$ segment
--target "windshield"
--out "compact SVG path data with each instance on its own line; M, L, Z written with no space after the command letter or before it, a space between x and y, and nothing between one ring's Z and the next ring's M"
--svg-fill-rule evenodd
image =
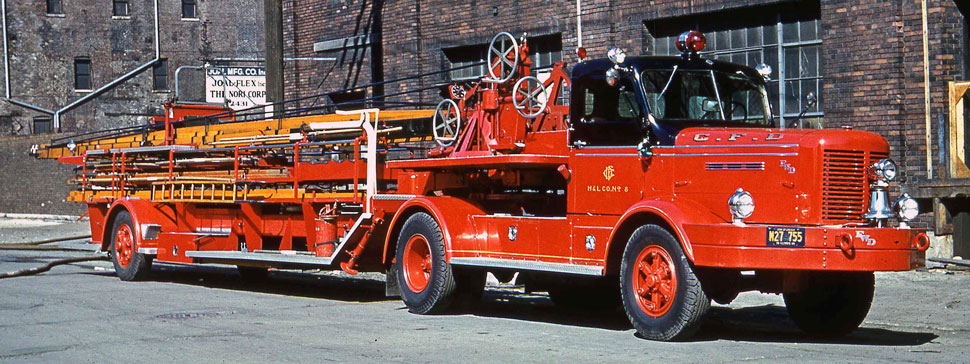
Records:
M732 125L758 127L771 127L770 112L766 105L766 95L762 86L740 72L730 73L708 70L669 70L646 70L641 73L641 80L648 105L655 118L662 121L694 125Z

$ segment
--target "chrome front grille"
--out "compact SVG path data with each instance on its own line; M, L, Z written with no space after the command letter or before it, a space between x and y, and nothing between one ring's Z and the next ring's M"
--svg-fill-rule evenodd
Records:
M861 220L866 211L868 200L868 181L866 176L867 168L876 161L888 157L888 153L851 150L825 150L823 156L822 189L822 219L827 222L844 221L856 221Z

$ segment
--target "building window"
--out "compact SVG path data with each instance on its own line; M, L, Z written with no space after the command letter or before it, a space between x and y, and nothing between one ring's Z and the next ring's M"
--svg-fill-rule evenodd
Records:
M153 90L158 91L168 91L169 89L168 83L167 66L167 59L161 59L153 65L152 69L153 79Z
M450 80L474 80L487 75L486 57L487 57L488 44L477 44L475 45L465 46L443 49L444 54L449 64L449 68L456 68L465 66L465 68L450 71ZM533 63L532 70L532 75L544 79L543 74L548 75L548 71L557 62L561 61L563 57L562 50L562 41L561 34L553 34L528 38L529 54Z
M475 45L473 46L467 46L451 48L443 50L449 64L448 68L452 68L449 74L451 80L470 80L480 78L486 74L486 68L485 61L487 45Z
M548 35L536 37L532 37L528 39L529 51L530 58L533 62L532 70L534 75L541 75L548 72L556 62L562 61L563 57L562 48L562 41L561 34ZM544 79L542 76L540 79Z
M752 12L748 8L745 13L760 13L751 17L743 13L719 14L713 18L709 16L669 21L658 21L647 25L649 29L677 31L695 29L705 33L708 46L700 54L705 57L754 67L762 63L769 65L773 71L767 87L774 118L779 125L784 122L786 127L822 127L824 113L821 82L823 73L820 53L822 44L818 9L806 9L794 7L767 12ZM659 32L654 33L654 55L679 55L675 45L678 34ZM790 124L809 103L806 98L809 93L814 94L818 100L795 125Z
M75 90L91 90L91 63L90 58L84 57L80 57L74 59L74 75L75 73L74 84Z
M47 9L47 14L54 15L63 15L62 0L47 0L46 4L47 4L46 11Z
M197 9L197 0L182 0L182 19L194 19L198 18Z
M113 0L113 16L129 16L129 0Z
M33 118L33 133L35 134L50 133L52 128L51 127L52 124L51 117L47 116L39 116Z

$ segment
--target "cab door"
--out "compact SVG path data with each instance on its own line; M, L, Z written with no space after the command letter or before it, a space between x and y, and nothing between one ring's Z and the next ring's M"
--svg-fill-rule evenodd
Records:
M568 191L570 197L567 211L572 214L621 214L628 207L642 198L643 177L648 165L641 162L637 152L637 145L644 139L644 115L634 83L628 79L620 79L617 85L610 86L603 75L591 74L574 79L571 118L572 122L570 166L571 174Z
M642 199L646 172L650 167L638 157L637 146L644 138L643 111L638 93L632 81L623 79L614 86L609 85L601 74L588 74L574 79L571 107L572 132L569 165L571 174L567 190L568 197L567 211L572 226L571 255L574 262L596 264L606 257L606 243L619 216L631 206Z

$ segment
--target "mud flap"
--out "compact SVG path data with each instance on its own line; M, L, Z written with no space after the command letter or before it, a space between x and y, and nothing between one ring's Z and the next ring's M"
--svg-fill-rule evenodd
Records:
M386 282L385 289L385 297L400 297L400 289L396 272L393 265L385 273L386 278L385 281Z

